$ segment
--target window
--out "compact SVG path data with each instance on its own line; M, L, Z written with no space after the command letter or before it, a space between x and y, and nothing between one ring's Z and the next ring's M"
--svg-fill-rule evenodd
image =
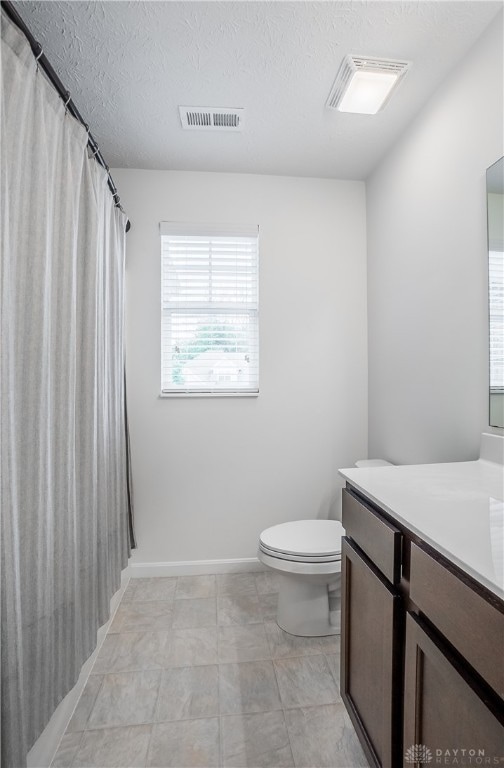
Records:
M183 224L161 222L161 300L162 304L161 335L161 394L240 395L258 393L259 356L258 337L258 227L250 227Z
M501 250L489 250L489 317L490 339L490 389L492 394L499 394L504 392L504 252L501 245Z

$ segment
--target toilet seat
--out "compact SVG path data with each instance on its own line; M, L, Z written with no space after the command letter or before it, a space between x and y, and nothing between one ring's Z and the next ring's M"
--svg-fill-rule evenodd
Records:
M341 552L332 555L320 556L294 555L287 553L282 553L267 547L260 542L259 546L260 550L271 557L275 557L281 559L294 562L298 562L315 563L319 562L323 563L328 562L335 562L341 560Z
M344 530L340 522L332 520L302 520L280 524L267 529L261 533L259 543L260 549L271 557L300 562L333 562L341 559L341 538L344 534Z
M317 562L296 561L286 560L277 556L274 557L259 549L258 554L259 561L276 572L291 576L296 576L312 578L321 578L325 577L329 584L335 575L340 573L341 569L341 561Z

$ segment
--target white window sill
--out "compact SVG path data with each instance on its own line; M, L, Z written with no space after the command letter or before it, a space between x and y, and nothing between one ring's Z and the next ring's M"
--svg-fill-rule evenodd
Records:
M186 398L252 398L256 398L259 396L259 392L236 392L233 391L229 392L162 392L158 395L159 399Z

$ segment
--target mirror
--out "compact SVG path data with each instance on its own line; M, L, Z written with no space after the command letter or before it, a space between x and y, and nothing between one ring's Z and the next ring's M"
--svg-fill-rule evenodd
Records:
M488 169L486 175L487 198L488 246L489 302L489 426L504 428L504 158L501 158Z

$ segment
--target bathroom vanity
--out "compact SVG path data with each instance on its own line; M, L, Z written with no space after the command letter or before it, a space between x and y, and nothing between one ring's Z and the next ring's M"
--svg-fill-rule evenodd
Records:
M342 549L341 694L371 765L387 767L434 765L504 765L504 533L503 466L481 459L475 462L340 470L347 483L343 496L343 523L346 533Z

